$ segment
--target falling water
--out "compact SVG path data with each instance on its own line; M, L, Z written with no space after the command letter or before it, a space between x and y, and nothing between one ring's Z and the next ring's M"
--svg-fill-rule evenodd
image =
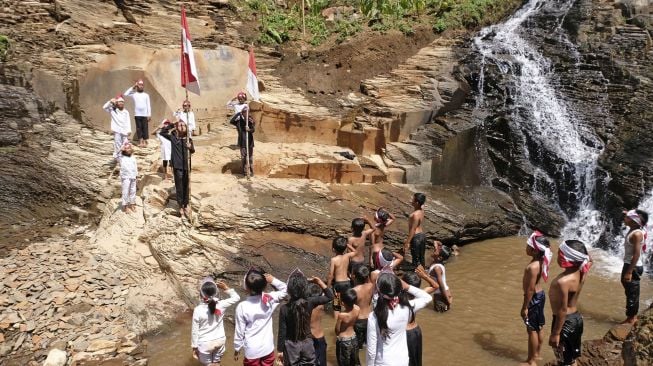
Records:
M511 113L511 119L525 138L524 154L534 166L535 183L532 188L534 192L555 202L568 219L562 233L564 239L578 238L593 245L597 242L605 226L600 212L596 210L594 203L597 163L603 145L593 133L579 127L580 123L567 106L564 98L557 92L552 79L554 75L551 62L522 35L528 32L525 26L528 20L539 13L546 0L530 0L512 17L504 23L483 29L474 41L475 48L481 54L483 78L479 78L479 97L476 103L482 105L484 100L482 83L487 79L484 68L492 63L499 71L510 79L514 89L513 101L514 107ZM578 52L559 24L554 32L578 61ZM565 15L575 1L569 0L558 6Z

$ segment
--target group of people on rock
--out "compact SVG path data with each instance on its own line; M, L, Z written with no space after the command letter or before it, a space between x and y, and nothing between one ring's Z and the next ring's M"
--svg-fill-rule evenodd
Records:
M383 244L384 230L394 222L394 216L382 207L375 212L373 221L365 217L355 218L351 224L352 233L349 237L339 236L332 241L333 253L326 282L318 277L307 277L298 269L292 272L285 283L258 268L250 268L243 278L243 287L248 296L235 309L234 357L237 361L242 356L244 365L269 366L277 359L285 365L307 365L326 366L327 344L322 325L325 306L331 303L334 312L336 341L335 352L338 366L360 365L359 350L366 349L367 365L422 365L422 333L414 315L435 299L435 310L443 312L449 310L452 303L451 292L447 284L444 263L454 253L452 249L435 240L431 265L427 271L423 265L424 253L413 259L417 267L406 271L400 276L395 273L404 258L402 253L389 251ZM194 309L191 342L193 356L205 365L219 365L225 352L226 337L223 322L225 309L239 301L238 295L223 282L205 278L200 283L200 304ZM426 198L423 193L416 193L413 198L414 211L409 222L409 231L413 237L422 233L423 208ZM279 307L276 353L272 317L276 307ZM415 253L425 250L423 243L417 243L418 248L409 248ZM219 290L227 291L228 299L219 299ZM276 290L265 292L268 284ZM429 285L421 290L422 280Z
M146 147L148 143L148 134L152 111L149 94L145 92L143 80L139 80L123 93L111 99L104 104L103 109L111 115L110 127L114 137L114 158L120 163L120 175L122 187L122 210L127 213L135 211L136 181L138 173L136 160L133 156L133 146L130 142L131 128L130 112L125 109L124 97L131 97L134 101L134 117L136 128L136 137L139 142L138 147ZM164 179L169 179L168 165L171 168L176 190L176 197L181 215L189 216L190 212L189 203L189 174L191 167L189 156L195 151L191 137L196 129L196 120L189 101L185 100L182 105L182 109L174 112L172 120L164 119L154 133L159 138ZM241 151L241 157L243 164L243 173L253 175L254 120L249 114L246 94L241 92L226 105L235 112L230 122L238 128L238 145Z

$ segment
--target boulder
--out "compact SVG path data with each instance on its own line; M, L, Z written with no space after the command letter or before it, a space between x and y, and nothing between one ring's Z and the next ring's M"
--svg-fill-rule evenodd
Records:
M65 351L61 350L55 348L50 351L44 363L43 362L43 366L65 366L67 362L67 354Z

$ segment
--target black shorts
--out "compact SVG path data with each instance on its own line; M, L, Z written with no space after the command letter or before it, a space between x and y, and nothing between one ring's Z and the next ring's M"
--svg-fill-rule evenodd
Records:
M406 331L407 333L407 341L409 357L409 366L422 366L422 333L421 329L418 324L417 327Z
M527 318L525 321L528 330L539 331L543 328L545 324L545 320L544 311L546 300L545 291L540 291L535 293L531 299L528 306L528 311Z
M333 283L333 288L335 293L335 297L333 303L333 307L334 311L340 311L341 307L340 294L346 291L351 288L352 288L351 283L351 281L346 280L348 281L338 281Z
M562 366L572 365L581 354L581 345L583 329L583 320L581 314L577 312L572 314L567 315L560 335L559 346L558 348L554 350L558 364ZM552 324L555 325L556 320L556 316L554 315Z

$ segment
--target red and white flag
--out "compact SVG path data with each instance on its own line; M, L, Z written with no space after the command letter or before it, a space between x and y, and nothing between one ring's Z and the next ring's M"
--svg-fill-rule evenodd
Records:
M249 65L247 75L248 75L246 88L248 92L251 96L253 100L258 101L260 98L257 75L255 58L254 55L253 47L250 47L249 52Z
M191 42L191 38L187 22L185 9L182 4L181 13L181 25L182 29L181 36L181 85L189 91L200 96L200 88L197 70L192 47Z

